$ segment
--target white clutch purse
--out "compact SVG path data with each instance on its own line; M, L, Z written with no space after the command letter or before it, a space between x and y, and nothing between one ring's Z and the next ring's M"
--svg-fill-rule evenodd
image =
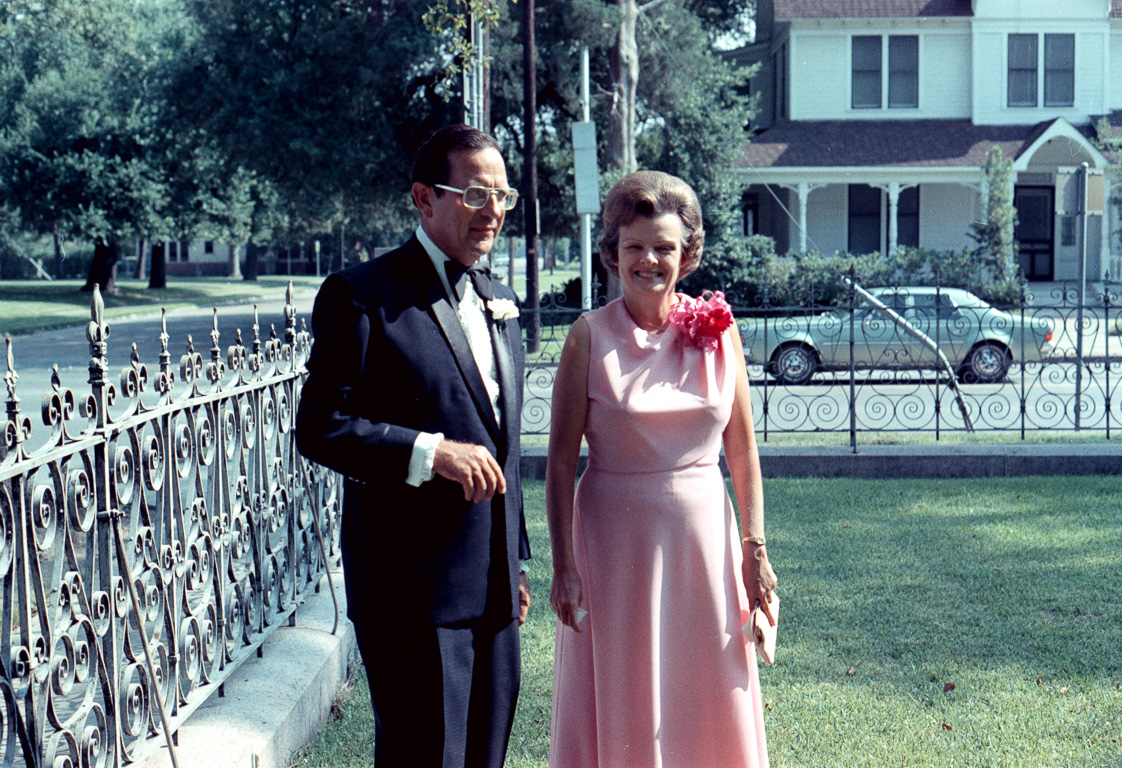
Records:
M775 657L780 602L777 594L773 590L770 594L768 605L775 619L773 624L760 605L753 610L748 621L741 630L753 641L760 659L766 664L774 665Z

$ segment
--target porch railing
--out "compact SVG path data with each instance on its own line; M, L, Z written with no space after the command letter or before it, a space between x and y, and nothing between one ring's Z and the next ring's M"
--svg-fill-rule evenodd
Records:
M6 412L0 431L0 766L120 766L134 761L163 742L169 727L172 732L282 623L292 619L303 594L317 585L328 563L336 559L341 487L336 476L302 460L295 449L292 429L311 337L298 327L289 288L282 337L263 338L255 318L249 345L239 337L223 350L215 319L209 351L197 353L190 340L175 366L164 324L157 367L151 370L138 359L135 343L116 387L109 379L110 334L96 290L87 335L90 355L88 389L79 395L62 383L57 370L38 411L50 437L42 448L27 450L33 427L19 397L12 339L6 348Z

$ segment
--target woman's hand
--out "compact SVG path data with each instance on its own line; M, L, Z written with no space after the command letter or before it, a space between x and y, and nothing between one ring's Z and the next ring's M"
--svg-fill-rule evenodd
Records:
M582 595L582 588L580 576L575 569L559 571L555 568L551 587L550 602L554 611L562 623L577 632L581 631L579 620L583 617L583 613L578 617Z
M761 605L769 619L774 625L775 617L772 613L767 595L775 589L777 584L777 577L769 562L765 546L744 542L745 547L742 570L743 579L750 606L753 610L756 605Z

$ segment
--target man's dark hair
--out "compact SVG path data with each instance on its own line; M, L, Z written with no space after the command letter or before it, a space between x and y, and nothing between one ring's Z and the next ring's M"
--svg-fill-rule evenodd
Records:
M501 151L497 142L489 135L475 128L465 124L453 124L441 128L433 133L418 150L414 160L411 172L411 182L432 186L436 184L447 184L450 176L449 156L457 152L482 150L489 148Z

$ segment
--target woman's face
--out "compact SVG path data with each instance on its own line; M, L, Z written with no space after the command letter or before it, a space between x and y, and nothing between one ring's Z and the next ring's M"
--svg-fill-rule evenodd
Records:
M619 226L618 269L623 292L628 295L657 294L669 295L673 291L678 279L683 246L682 240L683 230L680 218L674 213L666 213L654 218L636 217L631 223Z

